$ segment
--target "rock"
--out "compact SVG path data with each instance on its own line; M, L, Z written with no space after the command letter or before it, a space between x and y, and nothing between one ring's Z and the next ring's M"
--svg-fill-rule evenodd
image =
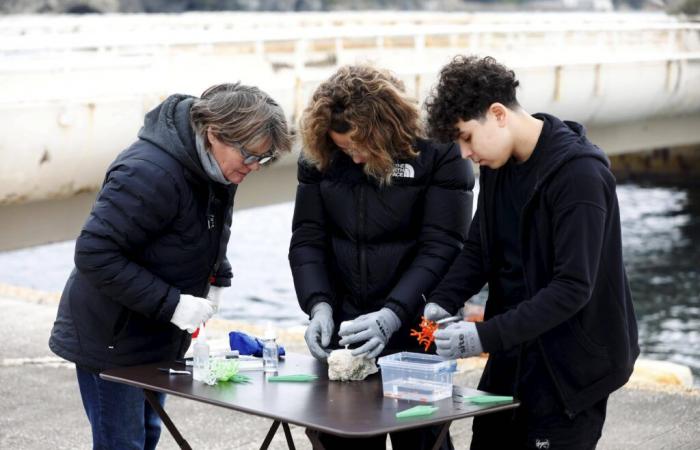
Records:
M328 373L329 379L335 381L359 381L364 379L369 375L379 372L374 359L367 360L361 356L357 357L351 355L351 350L343 349L332 351L328 359L329 368Z
M672 386L678 386L688 388L693 386L692 374L689 367L671 362L642 359L638 359L635 364L634 371L629 382L640 384L648 384Z

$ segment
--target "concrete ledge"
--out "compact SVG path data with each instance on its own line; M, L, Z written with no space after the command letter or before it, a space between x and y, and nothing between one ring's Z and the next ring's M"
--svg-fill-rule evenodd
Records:
M645 359L638 359L635 364L634 371L628 383L632 385L641 386L650 385L654 386L658 385L692 389L693 387L693 377L690 368L687 366L670 362Z
M700 392L693 384L693 378L690 367L671 362L642 359L638 359L628 385L635 388L655 388L676 389L692 392ZM228 349L228 331L241 331L256 336L263 336L265 326L262 325L213 317L208 323L208 339L213 350L221 350ZM0 298L9 298L39 304L57 305L61 294L42 291L0 283ZM305 326L300 325L291 327L277 329L278 340L289 352L296 352L307 353L304 338ZM458 363L459 371L469 373L483 370L486 360L486 354L479 357L460 359Z

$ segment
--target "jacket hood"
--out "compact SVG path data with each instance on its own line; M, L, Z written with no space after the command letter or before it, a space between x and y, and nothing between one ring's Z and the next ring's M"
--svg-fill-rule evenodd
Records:
M153 144L171 155L199 178L208 181L208 177L203 169L197 153L194 134L190 119L190 110L195 98L189 95L175 94L170 96L158 106L146 114L143 126L138 133L138 137Z
M539 171L535 187L535 191L566 163L574 159L588 157L600 160L606 167L610 167L609 159L601 149L588 140L584 126L576 122L564 121L545 113L537 113L532 116L547 122L544 126L549 127L549 131L542 142L542 167Z

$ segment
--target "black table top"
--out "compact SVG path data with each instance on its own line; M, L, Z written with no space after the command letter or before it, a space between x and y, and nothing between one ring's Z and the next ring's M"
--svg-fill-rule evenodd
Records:
M214 386L193 380L189 375L173 375L157 370L161 367L184 369L183 364L171 363L159 363L130 367L110 369L100 373L103 379L186 398L346 437L361 437L414 428L516 407L518 402L486 406L473 405L448 398L429 404L440 407L432 415L414 419L397 419L395 413L423 403L415 401L399 400L383 396L380 372L362 381L348 382L330 381L327 375L327 366L308 356L296 354L288 354L285 359L280 360L279 375L304 373L317 375L318 379L311 382L268 382L263 371L243 371L252 381L244 384L221 382ZM486 393L474 390L474 395Z

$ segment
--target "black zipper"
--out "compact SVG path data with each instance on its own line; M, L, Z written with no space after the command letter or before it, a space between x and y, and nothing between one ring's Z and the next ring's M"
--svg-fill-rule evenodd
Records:
M217 211L214 205L216 198L211 184L209 184L208 189L207 220L207 228L210 233L209 238L215 237L217 236L211 234L216 232L216 219ZM208 279L207 284L214 277L215 277L218 270L219 262L219 255L221 248L221 234L215 243L216 247L215 255ZM222 213L222 227L223 229L223 223L224 219ZM208 293L208 286L206 286L206 290Z
M210 232L215 229L216 225L216 217L215 215L216 211L212 211L212 205L214 201L215 196L211 185L208 185L208 198L206 214L207 224L207 228Z
M367 301L367 271L366 256L365 235L365 210L366 206L365 193L365 185L359 185L358 218L358 249L360 280L360 290L362 306L365 306Z

